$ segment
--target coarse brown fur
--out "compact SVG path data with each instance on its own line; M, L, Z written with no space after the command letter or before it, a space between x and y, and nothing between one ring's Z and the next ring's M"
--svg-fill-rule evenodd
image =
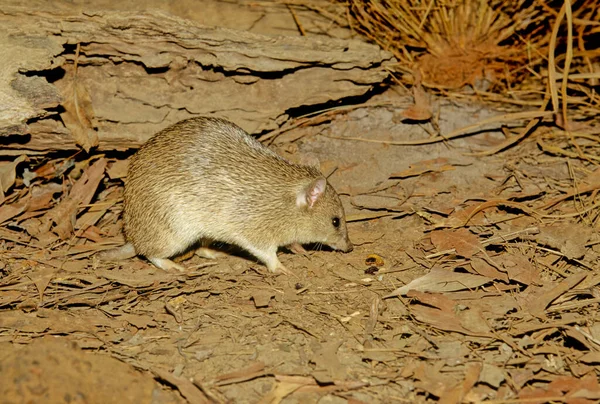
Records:
M315 167L293 164L264 146L234 124L222 119L202 117L184 120L159 132L146 142L132 158L125 184L124 231L128 243L121 248L123 255L131 254L131 245L137 254L144 256L163 269L182 268L169 259L183 253L201 240L215 240L240 246L264 262L271 271L285 270L277 258L277 247L293 244L322 243L339 250L349 251L353 248L347 233L343 208L336 192ZM119 252L104 255L117 258Z

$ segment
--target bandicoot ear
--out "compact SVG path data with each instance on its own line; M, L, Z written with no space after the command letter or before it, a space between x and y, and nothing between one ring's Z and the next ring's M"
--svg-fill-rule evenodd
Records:
M320 177L316 179L310 183L298 193L296 202L298 207L307 207L312 208L318 199L322 196L325 191L327 183L325 178Z

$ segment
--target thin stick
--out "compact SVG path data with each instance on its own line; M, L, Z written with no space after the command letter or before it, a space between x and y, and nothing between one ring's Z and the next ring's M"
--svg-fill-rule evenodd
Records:
M453 131L449 134L445 136L437 136L433 138L420 140L408 141L389 141L356 137L345 137L329 135L325 137L344 140L350 140L391 145L400 145L404 146L415 145L422 145L435 143L449 140L460 137L479 128L490 124L504 122L510 122L529 118L540 119L552 116L553 112L551 111L527 111L525 112L511 113L489 118Z

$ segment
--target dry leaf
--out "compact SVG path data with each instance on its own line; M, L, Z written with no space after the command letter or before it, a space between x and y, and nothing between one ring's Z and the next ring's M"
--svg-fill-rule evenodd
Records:
M297 382L285 380L276 382L270 391L257 403L262 404L278 404L286 397L302 387L308 385L313 385L315 381L311 379L310 381L302 382L297 383Z
M535 316L541 316L549 305L560 296L576 286L585 279L589 275L586 273L578 273L570 275L556 286L540 295L536 295L525 308L530 313Z
M414 384L419 389L438 397L441 397L450 387L456 383L455 379L450 376L449 374L440 372L438 367L431 364L421 363L415 370L415 378L420 380Z
M510 279L525 285L541 285L539 268L534 267L526 256L520 255L513 253L513 254L501 257L498 257L509 278Z
M320 349L317 349L310 361L316 365L316 369L312 372L312 376L316 379L319 384L325 384L332 383L336 380L345 380L347 372L346 367L342 365L337 355L337 351L342 343L339 339L331 342L321 344Z
M480 245L478 237L466 229L460 229L456 230L439 230L431 232L431 236L430 237L432 242L436 247L438 251L455 250L456 254L463 257L469 258L483 248Z
M418 320L435 328L450 332L455 332L466 335L479 336L488 336L484 333L465 328L461 323L462 323L461 319L453 312L440 310L425 306L415 305L410 308L410 313Z
M207 404L211 402L202 392L199 388L194 385L191 381L183 377L177 377L168 371L160 369L151 369L158 379L161 379L178 389L182 396L186 398L189 403Z
M487 384L496 388L500 387L501 384L506 378L504 371L500 368L491 364L484 363L481 372L479 376L479 381Z
M597 352L588 352L580 357L579 360L584 363L588 364L599 365L600 363L600 352L595 351Z
M0 224L1 224L19 215L27 209L31 196L29 193L24 197L20 198L17 202L7 205L0 206Z
M0 166L0 192L1 190L0 199L0 203L2 203L4 198L4 194L11 188L14 183L16 179L16 168L18 164L22 162L27 160L27 155L21 155L11 162Z
M35 272L29 275L29 277L37 288L39 295L39 302L42 303L43 299L44 292L52 279L60 269L53 267L38 267Z
M492 279L486 277L464 273L453 272L449 270L434 267L428 274L414 280L408 284L395 290L390 294L384 297L386 298L403 295L405 295L411 290L434 292L448 292L475 288L483 285L492 282Z
M87 152L92 148L98 145L98 135L94 128L94 112L90 95L82 81L78 78L77 74L76 67L65 67L67 78L56 83L62 85L61 92L63 99L62 105L65 111L60 114L62 120L71 133L75 141Z
M114 180L115 179L119 179L127 177L127 172L129 164L129 159L125 160L117 160L110 164L107 170L107 173L110 179Z
M252 294L252 298L254 302L256 308L259 308L268 307L268 306L270 302L271 298L275 297L275 293L271 291L267 290L259 290L253 293Z
M492 279L499 280L505 283L509 283L510 280L507 273L501 271L496 267L490 264L483 259L478 257L472 257L470 264L474 271L478 274Z
M585 244L586 244L595 230L590 226L570 223L566 224L553 226L539 226L540 233L534 239L539 243L557 249L569 259L577 259L583 257L586 252Z
M104 171L107 163L105 159L101 158L85 170L81 177L73 186L68 196L61 201L55 208L46 214L47 219L55 224L53 230L57 235L63 239L69 238L73 231L77 213L80 206L89 204L95 193L100 182L104 175Z
M423 89L421 85L415 85L413 88L413 92L414 104L409 107L405 110L399 114L405 119L416 121L427 121L431 119L433 115L429 98L427 94Z
M439 293L427 292L423 292L412 290L407 294L407 297L416 299L422 303L426 305L431 306L438 309L446 311L453 311L455 303L453 300Z
M32 171L28 172L27 179L26 185L29 186L28 182L30 182L36 178L52 179L61 177L66 171L75 166L76 163L74 158L70 158L66 159L59 159L50 161L44 164Z
M218 385L224 385L236 383L243 381L250 380L258 376L265 374L265 365L262 361L258 361L242 369L225 374L220 375L214 378L212 382Z
M465 377L463 381L444 393L440 398L439 403L442 404L456 404L464 402L464 398L478 381L482 367L481 363L469 363L467 366Z
M40 185L42 186L33 186L31 189L31 198L30 203L27 208L27 212L35 212L44 209L49 208L54 195L62 192L63 188L61 184L51 182L51 183Z

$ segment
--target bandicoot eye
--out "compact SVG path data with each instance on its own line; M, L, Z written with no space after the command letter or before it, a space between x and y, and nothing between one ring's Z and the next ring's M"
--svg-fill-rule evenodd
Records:
M340 225L340 219L339 217L335 217L332 219L332 223L335 228L338 228Z

